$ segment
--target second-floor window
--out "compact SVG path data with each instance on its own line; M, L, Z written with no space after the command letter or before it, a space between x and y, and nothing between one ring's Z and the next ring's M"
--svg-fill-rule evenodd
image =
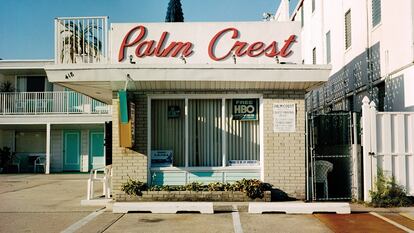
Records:
M326 34L326 57L327 63L330 63L331 61L331 34L329 30Z
M313 48L312 53L312 61L313 63L311 64L316 64L316 48L317 47Z
M20 92L36 92L53 91L53 86L51 82L50 84L45 76L44 76L17 76L16 90Z
M380 23L381 21L381 0L372 0L372 26L374 27Z
M312 0L312 12L316 11L315 10L315 0Z
M352 42L351 37L352 36L351 31L351 10L348 10L345 14L345 49L348 49L351 45Z

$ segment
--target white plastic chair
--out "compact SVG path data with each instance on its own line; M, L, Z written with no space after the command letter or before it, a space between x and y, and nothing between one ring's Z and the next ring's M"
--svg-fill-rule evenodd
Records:
M88 181L87 194L87 200L90 200L94 198L94 183L97 182L102 182L103 188L103 194L105 198L109 199L111 194L112 171L112 170L112 165L109 165L103 168L91 169L90 174ZM98 177L98 173L99 169L100 171L104 171L103 177Z
M327 198L328 198L328 173L332 171L333 169L333 165L331 162L323 160L318 160L316 161L315 162L315 182L318 183L322 183L324 187L324 197Z
M42 167L43 169L43 173L45 170L46 162L46 158L42 156L40 156L36 158L34 162L34 173L38 172L37 171L37 167Z

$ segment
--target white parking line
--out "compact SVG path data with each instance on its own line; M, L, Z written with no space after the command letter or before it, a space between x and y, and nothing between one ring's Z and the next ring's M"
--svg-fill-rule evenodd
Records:
M233 205L233 210L232 215L234 231L236 233L243 233L243 230L241 225L240 216L236 205Z
M105 208L104 208L97 211L93 212L87 216L76 222L61 232L62 233L72 233L76 231L101 214L105 211Z
M410 233L414 233L414 231L400 224L396 223L396 222L389 219L374 212L371 212L369 213L391 224L405 231Z

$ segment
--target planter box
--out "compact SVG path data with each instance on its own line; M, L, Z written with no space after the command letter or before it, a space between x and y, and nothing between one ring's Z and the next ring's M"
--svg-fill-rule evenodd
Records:
M142 193L142 196L133 196L122 193L115 194L115 201L132 201L136 202L145 201L199 201L222 202L253 202L251 201L260 202L271 202L271 191L265 191L263 199L251 199L247 197L245 193L237 191L233 192L233 191L179 191L146 191Z

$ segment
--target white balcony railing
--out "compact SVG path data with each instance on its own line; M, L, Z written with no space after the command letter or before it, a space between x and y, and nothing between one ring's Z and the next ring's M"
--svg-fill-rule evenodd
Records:
M61 91L59 92L20 92L0 93L0 117L3 115L42 115L65 114L111 114L111 106L93 99L89 97L76 92L68 91Z
M55 63L60 64L98 63L106 63L108 58L108 34L107 36L108 21L108 17L67 17L63 18L55 18Z

